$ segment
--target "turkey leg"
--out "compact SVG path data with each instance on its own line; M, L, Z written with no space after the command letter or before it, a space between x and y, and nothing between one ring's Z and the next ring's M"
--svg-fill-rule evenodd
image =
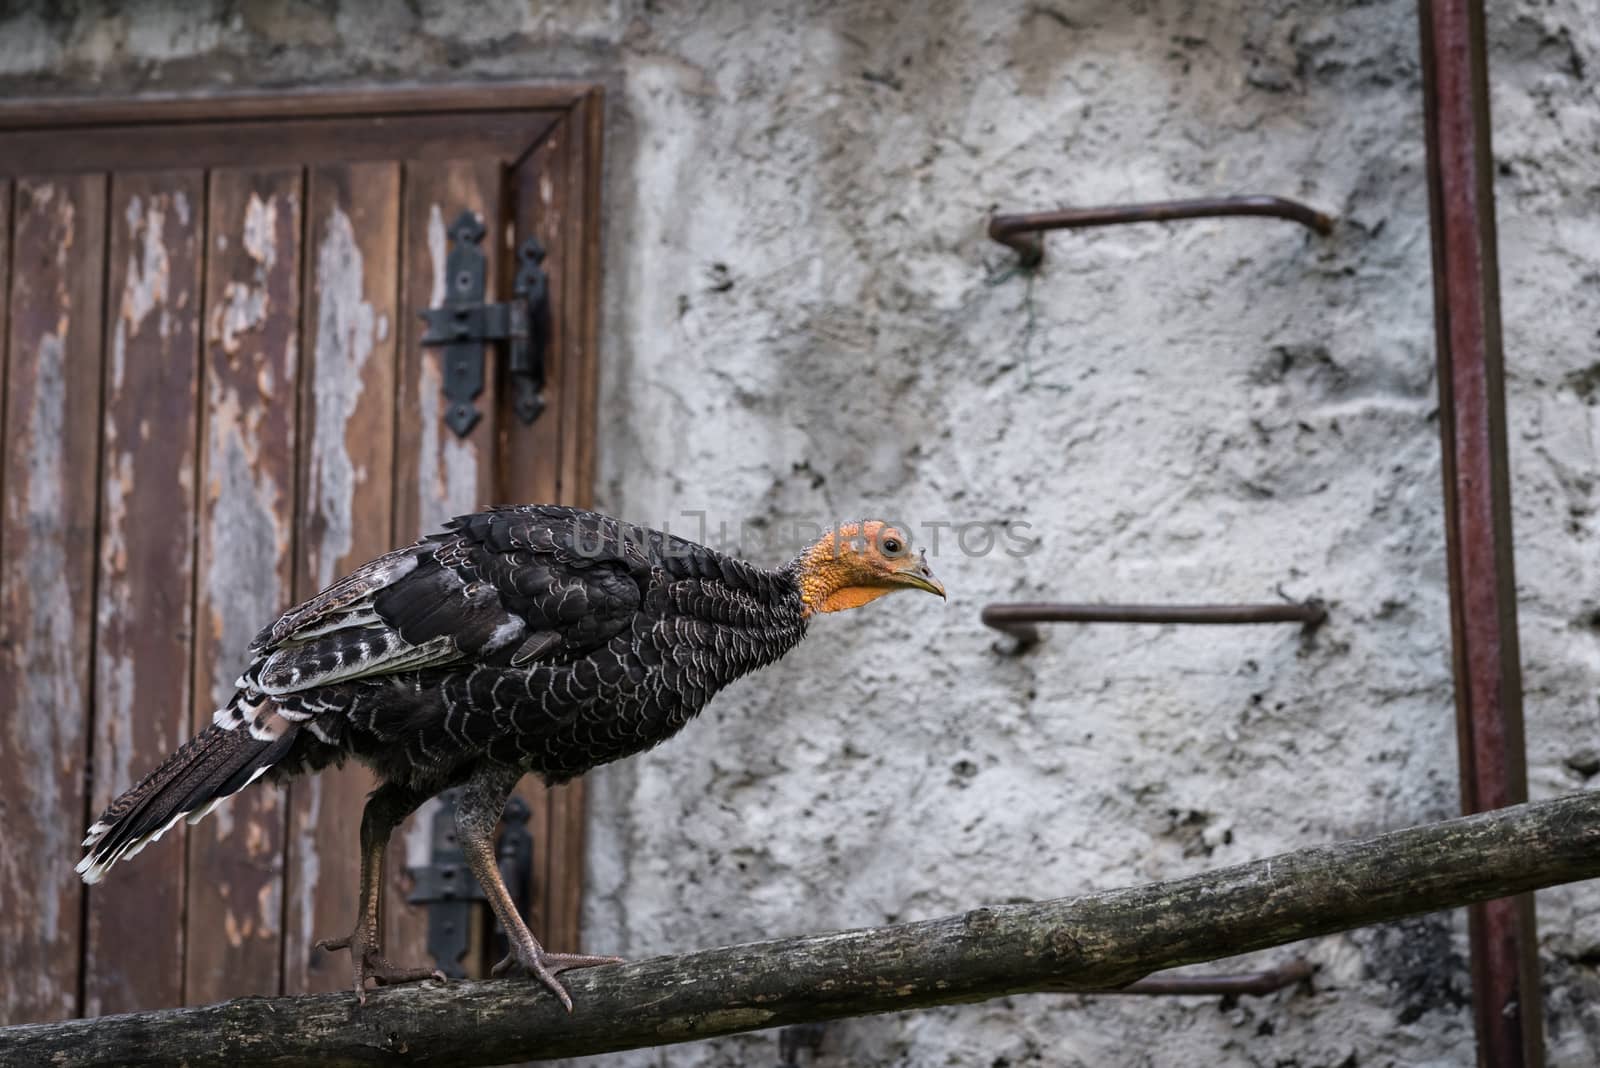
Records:
M500 874L496 860L493 836L508 797L522 773L518 770L487 766L468 781L457 803L456 820L459 842L470 868L484 890L487 899L511 944L511 951L490 973L497 978L520 966L555 993L569 1013L574 1009L570 994L556 977L562 971L624 962L618 957L546 952L523 921Z
M318 941L316 948L329 951L349 950L352 960L354 988L360 1004L366 1001L366 980L370 978L379 986L436 978L442 981L446 978L441 971L424 967L402 967L394 965L382 955L379 914L384 856L392 831L425 800L426 796L392 784L384 784L371 794L364 808L360 830L361 858L359 915L352 933L346 937Z

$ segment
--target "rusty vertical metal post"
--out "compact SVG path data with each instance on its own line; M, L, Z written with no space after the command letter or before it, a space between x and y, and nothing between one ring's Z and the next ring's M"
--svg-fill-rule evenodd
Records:
M1482 0L1419 0L1420 15L1451 620L1463 811L1472 813L1526 801L1527 792L1513 557L1484 14ZM1533 897L1528 895L1476 905L1468 912L1479 1065L1532 1068L1543 1063L1542 1008Z

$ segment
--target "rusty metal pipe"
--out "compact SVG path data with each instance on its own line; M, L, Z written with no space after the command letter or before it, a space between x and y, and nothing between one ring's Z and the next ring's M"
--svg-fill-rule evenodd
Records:
M1258 972L1211 974L1157 974L1120 987L1090 992L1076 992L1083 996L1119 995L1166 996L1265 996L1310 979L1316 967L1304 958L1296 958L1279 965ZM798 1064L798 1052L803 1049L815 1053L820 1049L828 1023L817 1022L784 1027L779 1032L780 1068Z
M1299 223L1323 235L1331 233L1334 221L1328 215L1300 202L1269 195L1198 198L1172 201L1065 209L1025 214L999 214L991 219L988 230L989 237L1014 249L1020 254L1023 266L1034 267L1043 259L1042 232L1132 223L1155 222L1208 217L1261 216L1281 218Z
M1419 6L1442 453L1459 761L1463 812L1474 813L1526 801L1527 791L1499 293L1484 5L1481 0L1422 0ZM1543 1063L1542 1018L1537 932L1532 894L1475 905L1468 911L1473 997L1479 1064L1495 1068L1535 1068Z
M1205 975L1159 975L1145 978L1108 993L1169 996L1200 996L1211 995L1260 996L1275 992L1310 978L1315 968L1309 961L1298 958L1269 969L1252 973Z
M1018 652L1037 643L1041 638L1036 623L1082 623L1240 625L1276 623L1297 623L1312 630L1327 620L1326 605L1317 598L1303 602L1251 604L1172 605L1039 603L990 604L982 610L981 619L985 625L1008 634L1018 642Z

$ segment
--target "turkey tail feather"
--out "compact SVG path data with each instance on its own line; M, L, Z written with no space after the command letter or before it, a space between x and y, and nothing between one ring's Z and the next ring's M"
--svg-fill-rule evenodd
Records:
M277 738L259 739L247 730L211 725L174 752L156 770L118 797L89 829L83 844L88 851L75 869L86 883L97 883L117 860L137 854L146 845L158 839L183 816L195 823L222 800L255 781L287 753L298 730L287 724Z

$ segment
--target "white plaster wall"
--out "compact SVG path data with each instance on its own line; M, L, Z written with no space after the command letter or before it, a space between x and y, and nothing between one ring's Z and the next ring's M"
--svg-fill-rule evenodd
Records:
M85 92L412 78L597 77L609 84L601 505L636 520L683 525L690 509L737 527L883 513L911 524L1029 524L1034 552L964 556L947 531L932 562L952 593L949 604L906 595L818 623L808 643L777 666L732 688L672 744L593 776L586 935L590 948L640 956L785 933L883 923L1162 878L1453 814L1457 803L1415 9L1411 3L960 2L761 5L752 3L165 3L55 13L13 2L0 17L0 89ZM1600 428L1600 28L1584 0L1497 4L1492 27L1504 297L1532 791L1543 798L1585 786L1600 766L1595 679L1600 668L1596 433ZM1241 1001L1036 996L834 1025L817 1065L1466 1065L1474 1060L1460 917L1429 918L1249 957L1242 968L1304 952L1322 966L1312 989ZM1025 658L997 656L977 613L991 599L1271 600L1280 594L1326 598L1332 620L1310 641L1292 629L1060 628ZM982 235L990 211L1237 192L1293 195L1339 217L1330 239L1275 220L1219 220L1055 235L1035 276ZM1600 890L1582 886L1540 894L1552 1065L1600 1061ZM771 1034L600 1059L618 1065L725 1066L776 1062Z
M1497 13L1491 27L1498 213L1520 618L1526 702L1530 794L1543 798L1597 785L1600 759L1600 553L1595 476L1600 472L1600 394L1600 225L1600 27L1593 7L1580 1L1513 5ZM1600 1060L1600 890L1594 883L1553 889L1537 895L1546 979L1546 1009L1553 1063L1580 1065Z

